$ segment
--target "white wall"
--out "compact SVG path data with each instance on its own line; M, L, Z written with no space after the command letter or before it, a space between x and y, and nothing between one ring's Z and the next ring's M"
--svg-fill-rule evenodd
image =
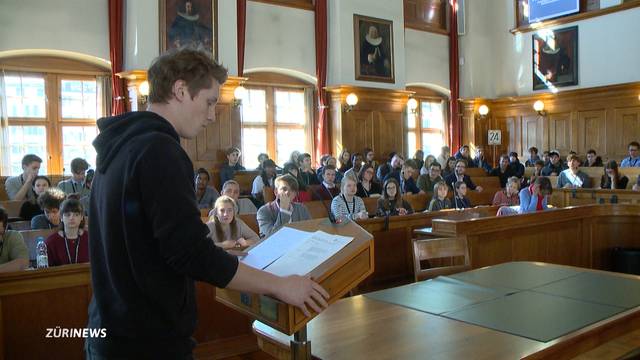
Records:
M70 51L94 56L109 61L107 5L107 0L0 0L0 51L24 49L48 49Z
M490 98L525 95L542 92L532 90L532 32L514 35L508 32L514 26L514 2L510 0L468 0L469 9L467 13L486 16L475 16L469 19L469 36L463 37L465 45L461 39L461 56L464 48L465 65L461 67L461 89L463 97L486 97ZM578 26L578 53L579 85L572 87L560 87L559 91L581 88L585 88L640 81L640 66L637 65L640 58L640 41L636 38L640 31L640 8L633 9L557 26L550 29Z
M133 1L125 1L125 8L124 15L125 19L124 58L123 66L124 70L147 69L152 61L159 53L159 14L158 1L150 0L137 0Z
M403 11L403 2L398 0L391 1L387 0L335 0L328 2L328 24L329 28L328 45L328 61L329 69L327 81L328 85L339 85L348 84L369 87L400 89L405 89L405 49ZM353 14L368 16L393 21L394 65L395 80L394 84L355 80L354 53L354 41Z
M443 35L410 29L405 29L405 36L406 68L406 84L411 84L428 85L442 89L449 89L449 38Z
M271 5L249 1L247 8L245 55L245 71L258 68L277 68L297 71L315 77L315 35L314 12L298 9Z

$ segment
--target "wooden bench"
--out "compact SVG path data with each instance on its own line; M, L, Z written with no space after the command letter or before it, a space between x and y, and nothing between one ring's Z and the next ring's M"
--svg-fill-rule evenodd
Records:
M9 218L17 218L19 217L21 208L25 201L26 200L7 200L5 201L0 201L0 207L4 208L7 211Z

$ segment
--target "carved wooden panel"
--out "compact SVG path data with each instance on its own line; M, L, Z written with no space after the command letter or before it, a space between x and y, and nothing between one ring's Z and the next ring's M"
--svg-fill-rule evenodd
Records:
M578 112L578 146L576 150L579 154L585 154L590 149L594 149L596 153L601 154L606 152L606 110L595 110L593 111L582 111Z
M411 28L428 31L442 32L446 32L447 18L447 7L448 1L442 0L404 0L404 14L405 26Z
M346 114L343 124L343 128L344 134L348 134L348 137L343 137L344 146L352 152L350 153L360 152L366 147L372 147L374 140L374 113L370 111L353 111Z
M615 110L615 123L620 131L618 143L614 150L617 155L622 158L628 156L627 151L627 144L633 141L640 141L640 107L630 107L628 108L620 108Z
M374 124L374 135L373 144L375 147L375 151L380 155L386 155L393 151L404 153L404 136L403 117L401 112L376 112L373 114Z
M571 114L568 113L549 114L549 148L557 150L562 154L567 154L571 149L570 141L571 119Z
M522 150L521 158L526 160L526 154L528 154L528 149L533 146L534 146L540 150L544 149L543 142L542 143L543 135L543 118L539 116L535 115L526 115L522 117Z

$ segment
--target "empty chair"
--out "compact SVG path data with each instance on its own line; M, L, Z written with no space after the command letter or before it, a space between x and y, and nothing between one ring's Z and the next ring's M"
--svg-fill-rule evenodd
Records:
M434 238L430 239L424 239L414 240L413 244L414 258L414 277L415 281L420 281L443 275L449 275L455 273L466 271L470 269L467 243L465 239L455 238ZM433 266L437 261L432 261L440 258L440 262L453 257L463 257L465 262L461 265ZM431 266L423 270L421 263L423 261L429 261Z

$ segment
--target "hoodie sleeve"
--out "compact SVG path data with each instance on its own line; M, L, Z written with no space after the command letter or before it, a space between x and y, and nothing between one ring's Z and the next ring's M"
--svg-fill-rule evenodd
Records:
M196 200L192 179L192 164L178 143L172 139L168 141L155 141L147 147L140 156L136 169L144 212L153 230L153 238L157 240L158 251L168 264L178 272L189 276L196 280L205 281L219 287L224 287L231 281L237 270L238 260L215 245L207 236L209 229L201 220Z

